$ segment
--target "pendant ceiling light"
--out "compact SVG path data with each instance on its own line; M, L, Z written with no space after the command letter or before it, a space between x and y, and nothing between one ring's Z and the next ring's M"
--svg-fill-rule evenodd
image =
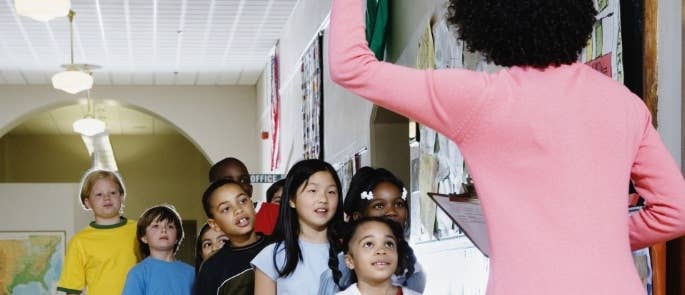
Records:
M94 136L102 133L106 131L106 125L104 121L95 118L93 110L93 103L89 96L90 91L88 91L87 100L87 112L84 118L78 120L73 123L73 128L74 132L78 133L84 136Z
M73 20L75 14L74 11L69 11L68 16L70 24L71 57L70 64L61 65L66 70L56 74L52 77L52 84L54 88L73 94L92 88L93 82L93 78L90 73L93 70L99 68L98 66L86 64L74 64L74 53Z
M36 20L45 22L57 17L62 17L67 15L70 9L70 0L15 0L14 4L16 12L19 15L28 17Z

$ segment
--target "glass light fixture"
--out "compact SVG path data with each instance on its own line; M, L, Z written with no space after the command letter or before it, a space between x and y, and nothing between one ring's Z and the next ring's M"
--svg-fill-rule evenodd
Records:
M15 0L14 4L16 12L19 15L28 17L38 21L42 21L45 22L54 18L66 16L70 10L70 0Z
M93 84L93 77L90 75L80 70L76 69L66 70L67 71L60 72L54 75L51 80L54 88L73 94L86 90L91 89Z
M95 118L93 112L92 101L90 98L89 92L88 90L87 101L87 112L84 118L79 119L73 123L73 128L74 132L78 133L84 136L94 136L102 133L106 131L106 125L104 121Z
M71 50L71 64L62 65L66 70L53 75L52 79L51 79L53 87L71 94L75 94L82 91L91 89L93 84L93 78L90 74L91 70L98 68L98 66L85 64L74 64L74 50L73 25L74 11L69 10L68 16L70 24Z

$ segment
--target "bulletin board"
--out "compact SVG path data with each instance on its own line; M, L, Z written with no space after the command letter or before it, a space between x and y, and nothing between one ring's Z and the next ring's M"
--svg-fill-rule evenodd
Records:
M324 159L324 153L323 149L324 145L324 132L323 121L324 123L323 103L323 33L320 32L315 39L306 50L302 58L301 68L302 82L302 106L304 145L304 159Z

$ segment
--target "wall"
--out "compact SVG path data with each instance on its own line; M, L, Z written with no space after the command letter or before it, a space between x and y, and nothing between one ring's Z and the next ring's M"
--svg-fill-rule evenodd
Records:
M182 86L97 86L90 94L95 100L104 99L123 104L160 117L170 122L200 150L206 158L213 163L227 156L234 156L244 161L248 167L259 167L258 157L254 152L258 136L256 125L257 119L256 89L252 86L208 86L202 87ZM53 108L75 103L80 96L69 95L47 86L0 86L0 135L5 134L24 120L40 112Z
M280 62L281 94L281 165L276 171L283 173L293 164L302 158L303 153L301 104L300 79L299 69L301 56L326 20L330 9L331 0L304 0L299 2L281 37L279 46ZM351 94L331 82L328 74L327 61L327 51L324 55L324 146L324 154L325 160L333 163L339 162L353 154L363 147L369 145L369 120L372 108L371 104ZM258 84L258 110L260 123L258 125L263 126L269 130L268 98L264 97L265 89L268 85L268 81L264 81L263 74ZM264 140L261 144L261 156L262 170L270 170L270 142ZM325 43L324 50L328 47Z
M281 119L281 153L282 165L278 171L282 172L302 157L302 128L299 64L302 53L314 37L317 31L326 20L331 4L331 0L302 0L298 4L280 39L281 91ZM334 164L345 160L364 147L371 147L371 116L374 105L348 92L330 80L327 62L327 35L324 35L324 156L326 161ZM392 28L389 38L388 51L388 60L407 65L415 64L417 45L415 41L421 32L421 24L427 21L434 9L436 0L424 1L401 0L393 2L393 13L390 20ZM261 76L257 89L259 122L258 126L268 126L268 105L263 94L268 85ZM268 141L263 141L259 152L263 171L269 170L270 147Z
M153 136L114 136L110 138L120 172L123 177L127 190L125 215L136 220L146 208L156 204L167 203L175 205L184 219L196 219L200 225L206 219L201 206L201 195L207 184L208 162L193 144L180 135L157 135ZM10 160L2 163L9 173L0 182L30 183L41 182L60 182L79 183L83 173L90 166L87 153L79 136L68 136L22 135L20 136L5 136L3 140L7 145L7 151L3 156ZM14 207L25 210L0 193L0 207ZM23 195L33 190L30 186L26 186ZM78 192L68 196L67 198L77 198ZM2 219L4 223L6 218L2 215Z
M409 126L407 121L400 123L376 123L373 127L371 137L371 152L372 165L375 167L382 167L389 170L404 182L408 188L410 184L410 161L408 131Z
M0 183L0 214L1 218L0 231L41 231L64 230L69 238L79 229L88 224L86 220L84 224L85 211L77 210L76 203L79 188L77 183L38 183L14 184Z
M59 183L64 182L79 182L83 172L90 167L90 159L81 137L76 135L42 135L38 136L18 135L9 135L1 138L7 148L0 157L4 157L4 161L0 162L6 172L4 177L0 178L0 182L15 182L19 183L34 182Z
M682 64L682 15L683 3L678 1L659 0L658 5L658 42L657 46L658 54L658 89L657 94L659 99L658 104L658 130L666 146L673 155L677 163L681 164L681 153L682 145L681 141L682 119L682 94L681 90Z
M4 137L0 137L0 181L4 180L6 177L6 171L8 159L6 156L6 141Z

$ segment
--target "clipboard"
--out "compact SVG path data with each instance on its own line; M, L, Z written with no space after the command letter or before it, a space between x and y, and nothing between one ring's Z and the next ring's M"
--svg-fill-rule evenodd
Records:
M490 248L486 224L480 202L478 198L472 197L472 193L456 194L444 194L428 192L428 194L433 200L459 227L470 241L487 257L489 257Z

